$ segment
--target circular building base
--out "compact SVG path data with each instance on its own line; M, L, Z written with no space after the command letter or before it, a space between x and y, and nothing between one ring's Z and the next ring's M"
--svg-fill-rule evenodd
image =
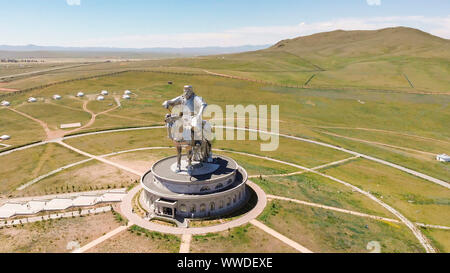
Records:
M132 189L124 198L120 206L120 210L129 221L129 224L136 225L146 229L163 233L178 234L204 234L224 231L236 227L243 225L253 220L261 214L267 204L267 198L265 192L257 185L249 181L247 184L256 194L256 205L251 210L240 217L227 222L216 225L205 227L192 227L188 228L184 227L175 227L163 225L151 222L141 217L133 212L133 199L143 187L139 186Z
M242 168L231 158L224 156L214 156L214 162L198 164L194 165L194 169L202 170L192 175L174 171L171 167L176 161L176 156L162 159L154 164L151 170L142 177L141 184L144 189L144 193L143 200L145 205L150 211L159 216L175 218L179 220L186 218L203 218L216 217L227 214L239 208L248 200L246 188L247 176L246 171ZM182 159L186 160L185 156Z

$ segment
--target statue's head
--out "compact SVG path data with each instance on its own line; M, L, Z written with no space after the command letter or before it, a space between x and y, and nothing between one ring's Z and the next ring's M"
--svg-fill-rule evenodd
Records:
M192 86L191 85L187 85L185 86L184 87L184 97L187 99L191 98L194 94L194 91Z

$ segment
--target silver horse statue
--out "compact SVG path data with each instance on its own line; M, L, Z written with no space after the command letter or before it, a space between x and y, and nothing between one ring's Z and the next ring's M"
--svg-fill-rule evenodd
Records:
M195 94L192 86L185 85L183 95L177 97L173 99L164 102L163 107L167 109L171 108L171 114L167 114L165 118L166 125L168 132L168 137L173 140L177 150L177 172L181 172L182 146L186 147L188 160L187 171L190 175L194 170L193 161L199 162L200 164L213 162L212 156L211 145L212 134L211 126L209 122L202 120L202 115L207 105L203 99Z

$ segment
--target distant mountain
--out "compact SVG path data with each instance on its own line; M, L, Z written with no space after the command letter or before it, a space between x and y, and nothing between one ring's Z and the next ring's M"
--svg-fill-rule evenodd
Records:
M377 30L367 30L347 31L339 30L283 40L266 49L249 52L218 56L210 56L192 61L184 60L179 65L189 65L215 71L231 71L234 75L261 80L273 79L281 84L290 83L320 88L346 88L392 90L402 90L418 92L450 92L450 41L413 28L397 27Z
M142 53L165 54L173 55L192 56L205 55L238 53L240 52L253 51L267 48L271 45L249 45L233 47L203 47L181 48L166 48L162 47L154 48L125 48L103 47L69 47L49 46L27 45L23 46L5 45L0 45L0 51L21 52L75 52L79 53L83 52L96 53L137 53L142 54Z
M268 49L267 51L282 51L318 59L332 57L350 58L361 57L391 55L402 55L426 57L450 57L450 40L444 39L416 29L404 27L396 27L377 30L364 31L366 30L350 31L336 30L336 31L320 33L281 41Z

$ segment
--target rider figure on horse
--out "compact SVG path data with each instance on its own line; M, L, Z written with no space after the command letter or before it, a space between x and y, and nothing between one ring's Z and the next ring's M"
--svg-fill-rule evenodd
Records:
M181 172L181 159L182 145L185 144L188 152L188 172L192 171L193 167L192 168L193 149L199 146L202 151L199 157L194 159L203 162L209 162L212 160L211 155L211 144L204 136L204 128L207 122L202 120L202 116L203 112L207 106L206 102L199 96L195 94L192 86L185 85L183 95L177 97L171 100L165 101L162 106L167 109L170 107L181 106L182 108L178 115L166 114L166 121L168 128L169 136L175 143L178 155L177 160L177 171Z

